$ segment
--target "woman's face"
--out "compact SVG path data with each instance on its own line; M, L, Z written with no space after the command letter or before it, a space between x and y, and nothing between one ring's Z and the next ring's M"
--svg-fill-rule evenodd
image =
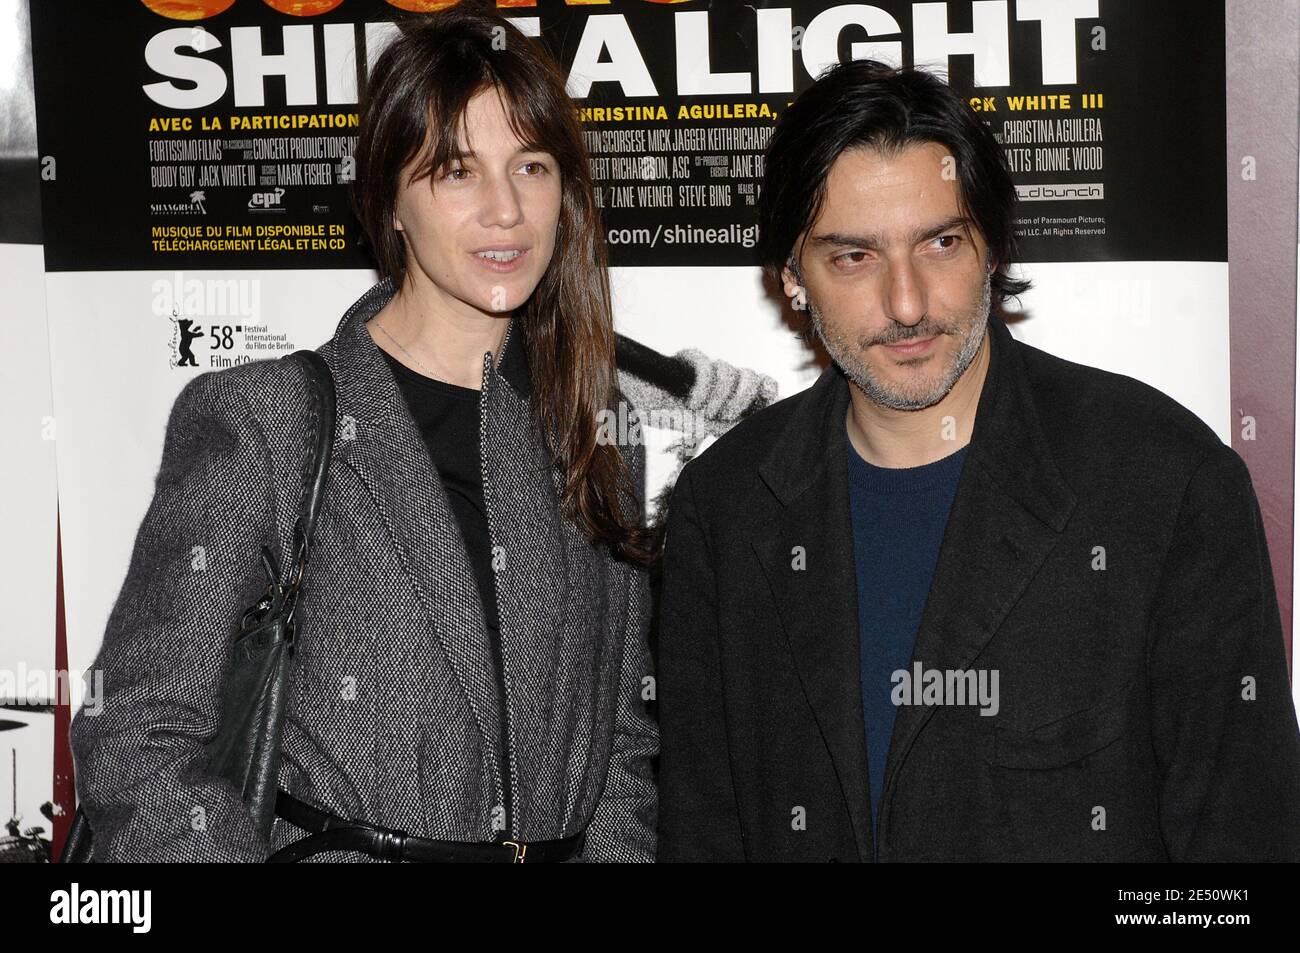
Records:
M490 86L470 99L465 113L466 141L459 144L466 157L414 184L409 182L410 165L403 173L403 185L398 197L393 226L406 234L409 275L418 287L425 285L455 310L473 309L484 314L510 313L528 298L545 272L554 249L562 193L560 171L551 154L527 150L510 129L500 95ZM486 256L487 251L495 251L496 261Z

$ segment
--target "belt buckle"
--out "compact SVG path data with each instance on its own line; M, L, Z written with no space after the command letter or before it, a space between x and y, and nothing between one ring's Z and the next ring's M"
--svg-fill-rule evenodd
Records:
M514 841L504 841L502 845L514 848L514 856L511 863L526 863L527 844Z

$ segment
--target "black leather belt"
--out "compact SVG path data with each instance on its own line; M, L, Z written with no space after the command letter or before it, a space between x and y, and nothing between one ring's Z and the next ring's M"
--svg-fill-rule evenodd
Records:
M584 836L582 832L560 840L525 842L461 842L437 840L409 835L403 832L341 817L319 809L279 789L276 804L276 814L298 827L312 832L309 836L290 844L271 855L266 863L292 863L312 855L330 850L359 851L386 861L519 863L556 862L570 859L580 850Z

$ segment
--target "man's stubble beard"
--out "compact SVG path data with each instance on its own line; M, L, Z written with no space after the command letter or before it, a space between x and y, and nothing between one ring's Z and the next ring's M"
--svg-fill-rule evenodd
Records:
M991 272L986 272L977 311L972 315L966 337L939 380L919 392L914 388L898 388L876 377L861 357L866 349L860 341L856 346L849 344L842 335L830 333L810 297L807 303L815 331L833 360L853 383L874 403L896 410L919 410L933 405L947 395L977 355L986 333L991 303ZM927 318L912 328L894 325L895 333L885 334L871 343L896 344L941 333L954 333L951 327L938 324Z

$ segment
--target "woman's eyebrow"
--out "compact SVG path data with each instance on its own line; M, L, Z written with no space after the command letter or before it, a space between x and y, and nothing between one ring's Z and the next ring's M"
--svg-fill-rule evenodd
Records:
M535 147L521 146L513 152L511 157L528 154L541 154L550 155L551 153L544 147ZM453 159L475 158L479 157L477 151L472 150L453 150L450 154Z

